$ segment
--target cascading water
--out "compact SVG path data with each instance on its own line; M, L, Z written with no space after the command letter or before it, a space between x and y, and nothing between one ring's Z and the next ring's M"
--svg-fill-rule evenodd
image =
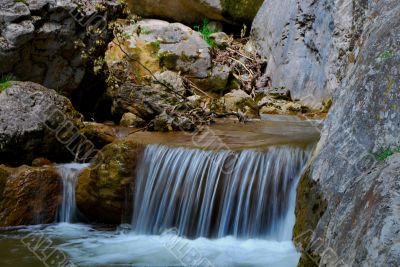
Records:
M78 180L80 174L83 169L89 166L89 164L84 164L73 163L67 164L58 165L57 168L62 180L63 187L62 192L62 196L63 196L61 205L58 212L58 222L62 222L69 223L76 221L76 209L75 190L76 184Z
M303 167L308 159L310 150L291 146L273 147L264 152L249 150L240 152L220 151L219 152L151 145L147 147L142 160L138 167L135 196L133 222L133 227L136 232L142 234L159 234L167 229L176 228L180 235L191 237L216 237L220 238L231 235L242 238L263 238L277 240L290 240L294 223L294 211L296 186Z
M246 150L241 152L223 151L211 151L151 145L146 148L137 170L133 220L133 231L127 231L125 226L114 232L96 229L89 225L77 224L57 224L41 230L34 229L34 234L44 234L62 242L57 248L68 256L77 266L196 266L233 267L249 266L256 267L295 267L300 257L291 240L292 229L294 224L294 211L297 182L312 150L293 146L282 146L272 147L264 151ZM59 212L60 222L70 222L74 221L76 207L74 198L76 182L80 171L87 166L79 164L69 164L58 166L64 185L64 199Z

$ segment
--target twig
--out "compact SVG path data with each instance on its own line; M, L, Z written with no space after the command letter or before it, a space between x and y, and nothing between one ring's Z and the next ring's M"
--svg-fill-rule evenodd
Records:
M228 57L231 59L243 66L249 73L252 77L252 78L254 77L254 73L249 69L248 69L246 65L240 61L232 57Z

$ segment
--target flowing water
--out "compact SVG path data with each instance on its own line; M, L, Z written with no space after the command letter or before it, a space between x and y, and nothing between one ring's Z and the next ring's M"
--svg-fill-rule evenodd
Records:
M265 151L246 150L241 152L219 151L219 152L151 145L147 147L138 170L136 185L134 214L133 219L133 229L140 234L159 234L168 229L176 227L180 236L221 238L227 236L231 236L243 238L265 238L277 240L290 240L294 219L292 215L294 208L295 190L300 172L308 157L308 151L298 147L272 147Z
M58 221L61 222L71 223L76 221L76 212L75 191L76 183L77 183L80 172L85 168L89 166L89 164L84 164L72 163L70 164L63 164L57 166L58 171L62 179L63 186L62 203L58 213Z
M77 224L77 213L75 201L75 187L80 171L88 165L74 164L59 165L58 169L63 179L63 201L58 213L58 224L28 227L3 234L0 231L0 266L52 266L49 262L57 255L55 262L62 266L72 263L78 266L212 266L216 267L247 266L275 266L292 267L296 266L300 256L291 242L292 231L295 220L294 216L295 200L297 183L311 152L310 146L293 144L265 147L261 149L227 150L216 151L160 145L148 145L138 166L136 178L133 216L131 225L122 225L116 230L106 226ZM38 244L47 244L43 248Z

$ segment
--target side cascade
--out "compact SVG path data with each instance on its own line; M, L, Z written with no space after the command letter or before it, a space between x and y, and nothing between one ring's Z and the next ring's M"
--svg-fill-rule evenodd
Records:
M69 163L71 164L66 164L58 165L57 168L58 172L62 179L63 188L62 191L62 202L59 208L58 212L57 221L65 223L72 223L77 221L76 215L77 209L76 210L75 188L80 174L83 169L89 166L89 164Z
M137 171L136 189L134 199L134 211L132 224L134 231L140 234L158 234L175 227L179 235L193 238L201 237L218 238L229 236L234 236L240 238L263 238L280 241L290 240L295 220L294 212L297 182L311 153L311 147L306 148L291 146L272 147L264 151L248 150L239 152L225 151L210 151L182 148L172 148L164 146L150 145L146 149Z

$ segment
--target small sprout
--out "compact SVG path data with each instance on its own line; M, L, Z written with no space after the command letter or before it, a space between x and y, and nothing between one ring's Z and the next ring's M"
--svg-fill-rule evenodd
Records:
M11 81L15 80L15 77L13 75L9 74L5 75L2 75L0 78L0 93L6 90L10 87L11 87Z

